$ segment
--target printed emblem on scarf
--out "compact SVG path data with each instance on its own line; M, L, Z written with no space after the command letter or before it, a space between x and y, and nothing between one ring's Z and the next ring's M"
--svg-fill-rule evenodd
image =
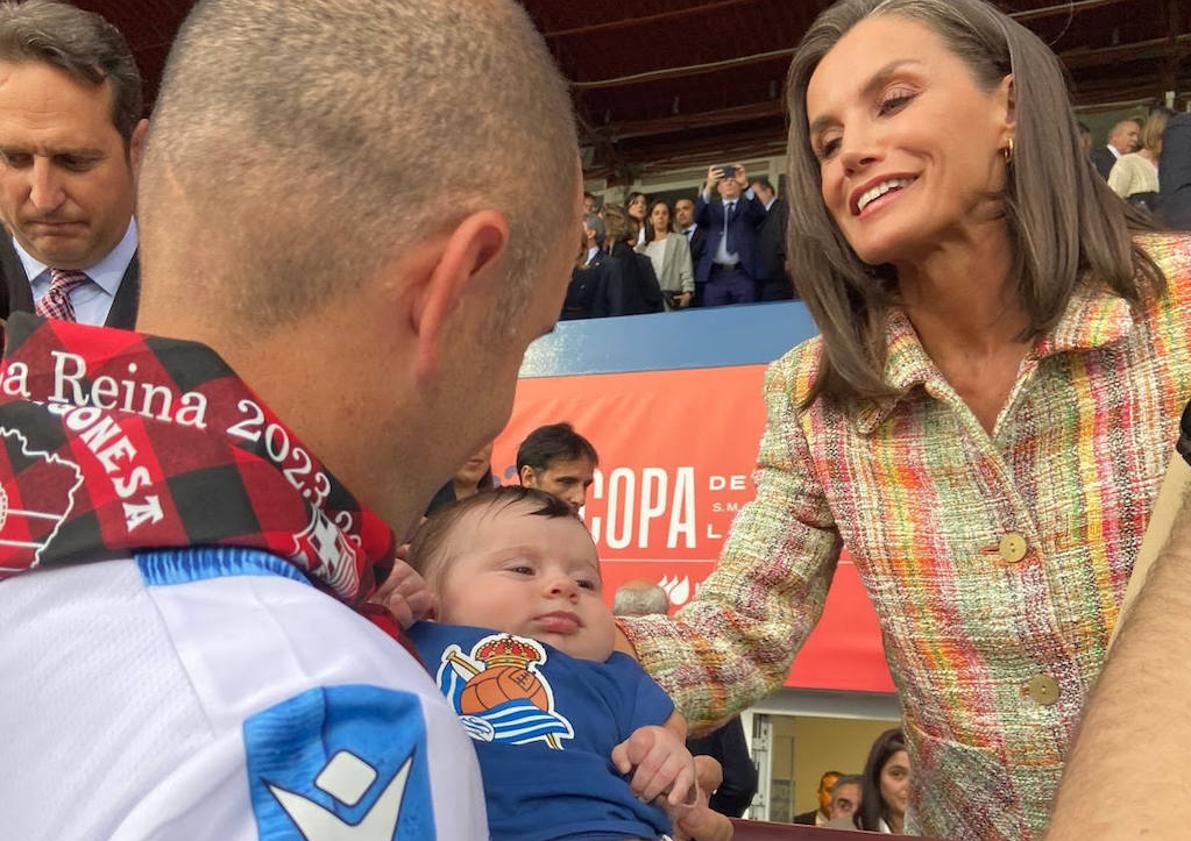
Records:
M0 544L3 560L0 572L27 569L37 566L43 551L51 542L73 507L75 494L83 483L83 475L77 464L50 453L31 449L27 438L19 430L0 427L0 457L3 461L0 474L5 479L0 487Z
M547 660L546 651L538 641L508 634L497 634L482 638L466 656L458 645L449 645L442 655L436 678L440 689L452 705L469 735L477 741L498 742L521 745L543 740L553 749L563 750L561 739L574 739L574 731L569 721L555 710L553 689L539 669Z

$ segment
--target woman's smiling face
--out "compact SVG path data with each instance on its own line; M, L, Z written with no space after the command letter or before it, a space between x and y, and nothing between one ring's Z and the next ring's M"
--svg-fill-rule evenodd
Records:
M806 102L811 145L820 163L822 199L855 253L869 265L913 261L916 255L998 215L1006 173L1003 151L1012 135L1011 83L1008 77L990 91L982 88L965 62L949 50L945 42L927 26L909 18L891 15L868 18L852 28L823 58L809 81Z

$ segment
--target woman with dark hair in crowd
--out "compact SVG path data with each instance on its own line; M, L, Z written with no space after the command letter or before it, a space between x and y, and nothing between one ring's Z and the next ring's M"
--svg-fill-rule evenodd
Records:
M629 245L635 246L643 244L646 240L648 227L647 222L647 195L641 192L635 191L628 194L625 206L629 216L637 222L637 240Z
M452 479L442 486L432 499L426 511L426 517L440 508L458 500L468 498L498 485L491 468L491 457L494 445L490 442L467 460L456 472Z
M1160 106L1150 113L1140 133L1141 148L1136 152L1123 155L1114 165L1107 180L1108 185L1121 197L1135 206L1153 213L1158 210L1159 198L1159 168L1163 150L1163 137L1168 121L1175 112Z
M909 799L911 768L903 734L899 727L884 732L873 743L864 769L861 803L860 808L854 813L853 820L856 827L863 830L883 833L904 834L905 817Z
M692 260L689 243L685 237L674 233L671 208L668 202L658 198L650 204L647 220L645 243L637 246L637 251L650 259L667 309L685 308L690 305L695 290Z
M622 650L635 654L696 727L728 717L782 686L793 658L818 620L841 552L845 548L874 604L903 709L905 742L914 768L906 830L949 839L1037 839L1042 835L1084 701L1098 675L1191 389L1191 237L1153 233L1148 219L1112 193L1083 154L1060 62L1036 35L983 0L843 0L819 15L793 57L787 89L791 272L821 332L772 365L764 384L769 417L759 451L755 499L738 514L716 570L676 616L622 619Z

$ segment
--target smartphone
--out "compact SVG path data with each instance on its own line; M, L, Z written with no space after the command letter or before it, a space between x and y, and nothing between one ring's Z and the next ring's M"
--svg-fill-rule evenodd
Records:
M729 164L719 166L723 173L723 177L725 180L734 179L736 174L736 169L735 165Z

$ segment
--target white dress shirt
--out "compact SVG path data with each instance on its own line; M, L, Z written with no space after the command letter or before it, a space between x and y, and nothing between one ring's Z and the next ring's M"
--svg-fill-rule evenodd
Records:
M122 280L138 248L138 233L136 221L132 218L122 239L111 252L95 264L82 270L89 278L91 282L79 285L70 291L69 296L78 323L101 326L105 324ZM30 255L14 237L13 243L30 283L35 305L47 294L51 283L50 267Z

